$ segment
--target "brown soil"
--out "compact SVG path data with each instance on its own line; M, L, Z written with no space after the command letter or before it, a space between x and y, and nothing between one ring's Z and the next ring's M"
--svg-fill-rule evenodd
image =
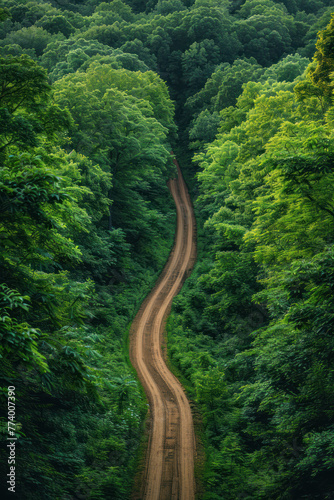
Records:
M147 500L195 500L194 464L195 442L191 409L181 384L166 366L161 350L162 337L166 318L170 310L172 299L180 290L184 281L190 273L196 259L195 222L191 201L178 164L175 160L179 178L169 181L169 187L176 204L177 214L177 228L174 246L167 263L156 285L142 305L132 325L130 332L130 359L138 374L147 395L150 405L150 431L145 470L143 476L140 499Z

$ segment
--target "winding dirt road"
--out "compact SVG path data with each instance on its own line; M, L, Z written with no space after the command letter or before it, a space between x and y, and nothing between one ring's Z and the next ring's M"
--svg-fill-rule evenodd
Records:
M161 350L165 320L170 310L172 299L180 290L184 281L190 273L196 259L195 222L191 201L178 164L174 159L178 172L178 177L169 182L169 187L175 201L177 212L177 228L174 246L167 263L154 288L142 305L132 325L130 332L130 358L145 389L150 405L151 429L148 446L146 464L140 498L144 500L195 500L194 464L195 442L192 418L190 406L180 383L166 366Z

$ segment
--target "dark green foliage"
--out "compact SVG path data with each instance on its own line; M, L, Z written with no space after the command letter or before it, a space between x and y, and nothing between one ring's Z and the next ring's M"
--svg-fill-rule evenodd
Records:
M0 170L1 238L2 243L0 264L3 283L0 290L1 324L1 407L7 405L7 385L16 386L17 430L17 474L20 478L16 493L23 499L33 497L42 499L83 493L91 498L122 498L129 496L136 452L140 439L141 424L146 407L132 373L123 358L123 335L140 299L148 292L155 274L165 261L172 238L174 218L166 184L172 170L170 155L165 146L167 130L159 120L173 132L173 107L165 87L156 74L115 71L105 65L110 80L99 88L92 81L86 92L68 98L71 115L61 100L48 84L45 70L26 56L18 57L2 57L1 131L2 163ZM64 133L66 129L77 130L78 108L91 109L92 125L96 127L96 137L83 148L78 137L75 151ZM107 116L107 106L113 121L103 134L101 117ZM7 475L6 447L1 450L1 474ZM65 87L59 84L58 91L66 95ZM100 91L100 102L92 99ZM90 74L83 73L84 82ZM113 186L119 187L113 196ZM85 130L82 123L81 138Z
M171 244L175 217L165 181L174 173L169 142L175 142L174 98L180 136L180 148L186 175L197 198L196 208L200 226L200 257L198 267L175 302L169 333L171 359L189 381L204 422L207 452L205 499L267 498L316 499L331 498L333 487L333 344L333 230L333 28L331 0L260 0L234 1L202 0L86 2L79 0L17 2L9 0L0 4L0 265L1 405L6 405L8 384L16 385L19 498L128 499L146 406L134 376L124 360L123 341L127 326L166 259ZM2 447L0 476L7 477L7 456ZM196 153L194 164L186 166L189 148ZM315 61L304 73L316 49Z
M303 75L305 60L291 56L258 74L259 83L249 82L235 104L222 110L220 132L212 143L204 145L194 159L200 166L197 210L205 222L202 238L207 247L203 254L203 259L185 289L175 301L169 336L170 351L173 361L195 388L193 394L203 413L208 455L205 498L321 499L332 497L333 481L333 330L333 131L332 83L333 75L330 70L334 56L331 46L331 25L320 35L315 61ZM204 395L197 387L203 376L212 377L213 365L226 385ZM215 95L219 93L221 77L217 71L202 92L212 111ZM201 369L196 361L204 356L211 361ZM261 2L245 2L245 7ZM216 387L217 377L209 383Z
M69 37L75 30L69 21L66 20L66 18L60 15L56 15L52 16L44 16L35 24L41 27L45 30L52 34L62 33L65 37Z
M146 65L134 54L125 53L119 49L114 50L109 47L94 41L89 42L81 38L74 40L59 41L49 44L41 59L41 63L49 72L49 77L53 82L65 76L78 70L86 70L91 63L96 60L106 64L106 63L117 69L123 68L134 71L144 71L148 69Z
M53 35L41 27L34 25L27 28L23 28L14 32L9 33L0 45L5 46L14 44L18 45L24 49L29 49L34 50L37 56L41 56L46 47L57 35Z

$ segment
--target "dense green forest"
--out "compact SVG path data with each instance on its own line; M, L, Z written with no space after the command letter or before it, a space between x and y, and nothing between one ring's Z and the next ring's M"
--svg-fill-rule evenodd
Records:
M333 229L334 205L334 102L334 24L332 0L161 0L157 1L1 0L0 7L0 227L1 446L0 457L1 492L4 499L9 487L3 480L8 473L8 387L15 387L16 481L16 496L21 499L130 499L148 405L127 357L127 333L130 321L164 265L173 242L176 214L166 183L175 173L170 150L176 150L193 196L199 231L198 265L175 301L168 325L168 347L172 365L181 376L202 417L199 431L205 451L201 500L270 499L334 499L334 390L333 377L334 278Z

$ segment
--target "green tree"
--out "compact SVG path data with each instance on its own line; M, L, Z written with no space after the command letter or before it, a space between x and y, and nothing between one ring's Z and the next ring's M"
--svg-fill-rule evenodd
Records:
M209 77L214 70L219 61L220 56L219 49L215 44L213 40L206 39L199 43L194 42L182 56L182 60L183 78L189 90L192 92L203 86L204 83Z
M17 31L12 32L8 34L4 40L2 41L2 45L15 44L19 45L24 49L34 49L37 55L37 56L41 56L46 47L53 39L55 35L50 34L50 33L41 27L38 27L34 25L27 28L23 28Z
M170 13L175 12L179 12L185 10L186 10L186 6L184 4L181 0L174 0L170 1L164 0L159 0L155 6L154 9L157 13L164 16L169 14Z
M332 84L331 86L332 79L331 75L334 70L334 59L333 55L334 33L334 20L332 16L332 20L325 30L321 31L316 46L317 50L314 56L314 59L317 64L314 70L311 69L310 74L313 83L319 87L326 95L331 96L332 94Z

